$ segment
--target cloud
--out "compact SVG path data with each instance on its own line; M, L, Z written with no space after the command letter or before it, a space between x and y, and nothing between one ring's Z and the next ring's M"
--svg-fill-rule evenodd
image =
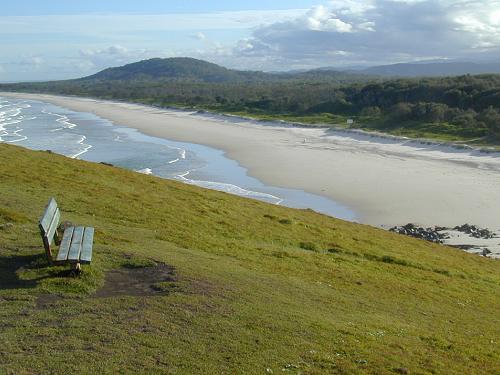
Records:
M352 25L343 21L330 9L322 5L320 5L312 8L303 16L288 22L288 26L299 29L315 31L344 32L348 32L352 31Z
M16 16L0 15L0 35L2 35L2 45L8 53L0 57L0 63L8 69L12 79L34 79L38 80L71 78L93 73L104 68L120 65L152 57L190 56L206 59L228 57L221 64L227 64L232 52L232 47L239 39L250 35L252 29L281 20L293 19L304 13L305 9L285 9L283 10L253 10L188 13L142 14L78 14L56 15ZM27 61L26 56L37 55L44 59L37 65Z
M145 49L135 49L131 50L120 45L113 45L105 48L83 49L79 51L80 58L77 65L80 70L84 72L87 71L93 71L107 67L122 65L144 59L155 57L160 57L161 53L157 51Z
M66 33L105 36L124 33L132 34L137 32L154 31L210 30L239 29L246 29L298 16L303 13L305 9L287 9L283 10L253 10L198 13L142 14L123 14L67 15L63 16L57 15L25 16L0 16L0 33L7 35L11 34L54 33Z
M205 34L201 32L198 32L194 34L189 35L192 36L190 37L197 40L202 41L206 40L207 38Z
M127 14L47 16L0 16L0 30L8 55L0 58L0 62L14 79L51 79L77 77L103 69L153 57L191 56L239 69L266 70L285 70L323 66L371 65L438 58L469 60L484 57L500 59L500 0L317 0L318 5L308 9L268 10L175 14Z
M500 0L463 0L459 1L445 0L366 0L362 1L336 0L312 8L297 17L256 28L251 37L239 41L234 48L235 59L247 60L260 58L261 64L265 59L270 67L286 69L327 65L335 66L346 65L368 65L427 59L444 58L467 59L487 54L492 57L500 57Z
M36 66L41 65L46 61L41 57L37 56L35 56L29 59L28 63Z
M37 68L45 64L45 59L40 56L30 56L22 55L24 56L20 56L17 60L5 61L2 62L3 65L8 65L12 67L20 68L24 71L27 69Z

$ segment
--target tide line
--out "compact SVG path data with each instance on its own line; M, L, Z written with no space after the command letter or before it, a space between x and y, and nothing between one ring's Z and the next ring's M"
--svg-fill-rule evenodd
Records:
M185 172L176 176L181 180L186 183L194 185L224 192L240 196L249 197L259 198L263 198L276 201L274 204L279 205L283 202L282 198L275 196L271 194L259 192L248 190L234 184L211 181L195 180L186 178L193 170L189 170Z
M45 109L42 110L43 113L58 117L59 118L55 121L61 124L66 128L72 129L77 126L77 125L68 121L69 119L67 116L54 113L50 112Z
M89 144L85 144L84 142L86 139L87 138L83 135L80 137L82 137L80 141L78 142L77 143L85 147L84 148L81 152L80 152L71 156L69 157L73 159L74 159L87 152L93 147L93 146Z

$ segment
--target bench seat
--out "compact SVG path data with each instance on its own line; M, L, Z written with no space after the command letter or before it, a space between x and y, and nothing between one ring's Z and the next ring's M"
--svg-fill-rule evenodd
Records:
M59 247L59 251L56 259L56 263L78 263L87 264L91 262L92 258L92 251L94 231L94 227L88 227L78 226L76 227L69 227L65 230Z

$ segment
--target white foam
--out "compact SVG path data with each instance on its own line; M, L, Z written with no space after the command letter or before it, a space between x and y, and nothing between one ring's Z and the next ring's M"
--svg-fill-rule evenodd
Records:
M85 153L93 147L93 146L89 144L85 144L84 142L86 139L86 138L83 134L81 137L81 140L77 142L79 144L83 146L84 148L83 150L75 154L70 156L70 158L76 158Z
M170 145L166 147L168 147L172 149L178 150L179 152L179 158L182 159L186 159L186 150L182 148L173 146L170 146ZM180 159L175 160L177 161Z
M69 119L67 116L54 113L50 112L45 109L42 110L43 113L58 117L58 119L56 119L57 122L63 125L64 128L67 128L72 129L77 126L77 125L68 121Z
M22 115L22 109L26 107L15 102L11 102L4 100L5 101L0 101L0 103L11 103L1 105L0 108L13 107L13 108L6 109L0 112L0 142L13 143L23 141L27 139L27 137L20 134L24 129L17 127L14 131L10 131L6 126L10 126L21 123L21 122L33 119L32 117L26 117Z
M77 125L69 121L69 117L59 114L51 112L44 108L41 113L43 113L57 117L56 121L62 125L62 128L57 128L50 131L54 132L66 129L72 129L78 126ZM85 135L80 135L81 137L77 144L83 145L83 149L75 154L68 156L71 158L77 158L83 154L89 151L93 146L89 144L84 143L86 139L87 139Z
M274 204L278 205L282 203L284 199L270 194L248 190L233 184L211 181L196 180L185 178L193 171L190 170L176 176L185 183L186 183L214 190L216 190L236 195L245 197L267 199L271 201L275 201Z
M14 139L9 141L4 141L7 143L14 143L23 141L27 139L28 139L28 137L20 134L18 133L23 131L23 129L21 128L19 128L10 134L4 134L4 136L7 135L11 137L14 136L18 137L18 139Z

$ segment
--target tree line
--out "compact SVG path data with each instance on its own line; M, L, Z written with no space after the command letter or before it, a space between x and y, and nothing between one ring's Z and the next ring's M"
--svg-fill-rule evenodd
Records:
M396 127L411 129L424 123L439 125L448 132L467 137L484 137L497 142L500 138L500 75L486 75L433 78L377 80L351 83L292 78L287 80L273 81L212 83L177 80L74 80L53 82L0 85L1 90L29 91L125 100L164 106L175 105L202 108L226 112L241 112L300 116L322 114L333 114L353 117L382 131ZM434 131L439 132L440 126L433 126Z

